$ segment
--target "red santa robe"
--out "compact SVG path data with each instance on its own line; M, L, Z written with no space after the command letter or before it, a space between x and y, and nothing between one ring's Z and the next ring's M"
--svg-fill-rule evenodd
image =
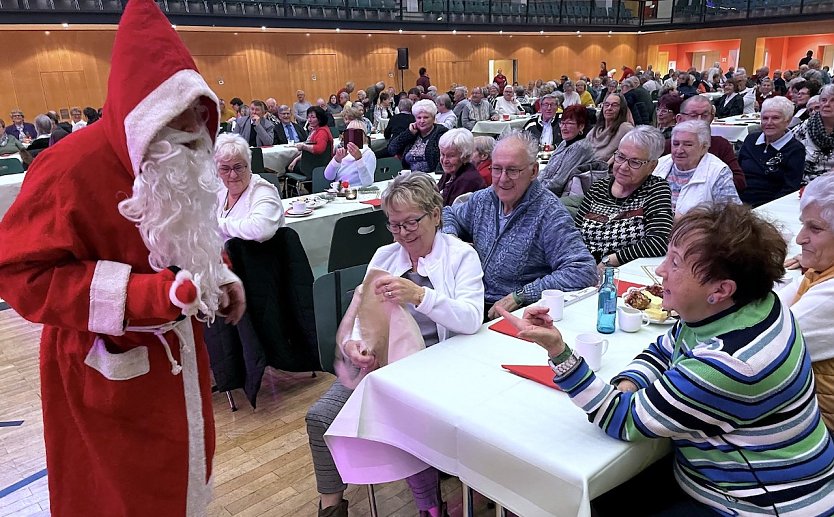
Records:
M197 72L194 61L153 0L129 0L115 39L104 118L82 131L74 133L42 153L29 170L18 198L0 224L0 294L23 318L44 324L40 354L42 397L51 509L53 516L168 516L203 515L210 496L211 464L215 446L208 358L198 327L191 318L173 324L182 311L169 301L170 275L156 274L148 264L148 251L135 225L118 213L117 204L131 195L134 177L155 133L197 98L209 107L208 133L215 135L218 122L217 98ZM133 330L142 326L157 328L159 335ZM180 374L172 375L172 359L183 367Z

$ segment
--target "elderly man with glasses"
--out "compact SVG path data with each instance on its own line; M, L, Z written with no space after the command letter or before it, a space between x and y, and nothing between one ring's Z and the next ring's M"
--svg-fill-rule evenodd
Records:
M744 173L740 166L732 144L723 137L712 135L709 149L709 153L717 157L729 167L733 175L733 183L740 194L747 185ZM676 122L679 123L690 120L699 120L711 125L715 114L715 108L706 96L696 95L685 100L680 107L680 113L676 115ZM671 140L666 140L663 156L671 154Z
M27 143L36 138L38 133L34 125L25 121L23 112L20 110L12 110L10 113L12 123L7 126L4 132L9 135L13 136L22 142Z
M556 113L560 106L559 98L553 94L547 94L540 100L540 113L535 116L524 126L524 130L534 136L538 141L540 146L550 146L554 147L559 144L562 140L559 129L559 118Z
M586 247L568 212L555 196L543 187L537 179L538 167L536 160L538 141L527 132L512 130L498 141L493 152L491 169L492 184L490 188L473 193L468 202L443 208L443 231L469 239L478 253L484 272L485 300L485 313L488 320L498 317L497 306L510 311L537 301L545 289L577 290L596 284L598 279L595 262Z

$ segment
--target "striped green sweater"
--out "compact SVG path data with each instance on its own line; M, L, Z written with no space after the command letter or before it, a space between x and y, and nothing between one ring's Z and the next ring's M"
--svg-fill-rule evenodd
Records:
M797 326L790 313L772 292L764 300L741 307L734 307L698 323L677 324L633 360L627 369L611 382L629 379L642 389L634 393L623 393L598 379L582 360L576 369L553 381L609 435L625 441L667 437L673 440L676 480L687 494L725 515L774 515L774 507L780 516L834 515L834 445L819 415L810 360Z

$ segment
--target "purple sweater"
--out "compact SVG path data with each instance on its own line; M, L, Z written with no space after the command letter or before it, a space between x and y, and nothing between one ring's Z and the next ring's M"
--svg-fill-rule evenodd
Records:
M439 180L438 187L443 198L443 202L444 206L451 206L455 199L459 196L463 194L483 189L486 185L478 170L470 163L465 163L459 170L452 174L444 173Z

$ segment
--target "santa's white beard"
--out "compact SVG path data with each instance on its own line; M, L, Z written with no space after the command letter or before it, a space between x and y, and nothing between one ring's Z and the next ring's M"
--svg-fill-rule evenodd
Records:
M119 203L119 211L125 218L136 223L145 244L149 250L149 263L154 270L159 271L171 266L176 266L192 273L201 293L200 311L207 320L212 321L219 304L223 241L219 233L217 219L218 202L217 193L222 185L216 173L210 137L205 130L198 134L174 130L166 127L161 130L149 148L139 174L134 181L132 197Z

